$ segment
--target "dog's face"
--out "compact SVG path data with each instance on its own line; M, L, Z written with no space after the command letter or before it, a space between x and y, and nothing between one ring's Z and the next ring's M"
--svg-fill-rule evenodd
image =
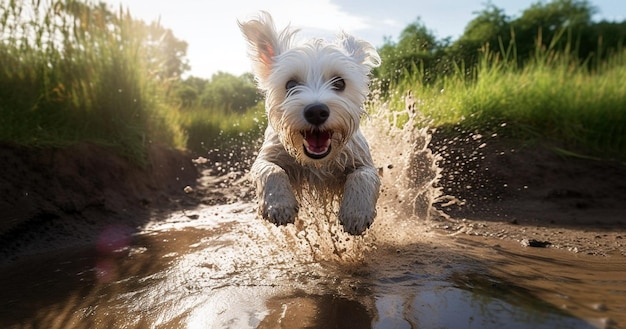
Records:
M379 65L380 59L374 47L370 44L344 33L333 42L315 39L301 45L293 46L292 41L295 32L286 29L279 34L275 29L271 17L265 12L259 18L239 25L249 43L249 54L253 61L253 70L260 89L266 94L266 109L269 123L279 136L281 142L290 155L302 163L317 162L334 157L359 128L360 119L364 112L363 105L369 91L369 74L371 69Z

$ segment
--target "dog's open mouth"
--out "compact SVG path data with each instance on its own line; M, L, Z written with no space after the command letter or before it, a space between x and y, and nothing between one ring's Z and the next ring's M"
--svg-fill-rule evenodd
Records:
M304 147L304 151L307 156L313 159L321 159L325 157L330 153L331 149L331 145L332 131L328 130L324 130L312 129L314 130L301 131L304 138L303 143Z

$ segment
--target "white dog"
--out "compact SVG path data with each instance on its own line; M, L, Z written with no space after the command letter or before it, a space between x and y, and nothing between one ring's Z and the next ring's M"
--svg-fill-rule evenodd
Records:
M362 234L372 223L376 215L376 203L379 195L380 179L371 157L368 144L359 127L361 117L365 114L363 105L369 92L369 72L380 63L380 58L372 44L343 33L332 43L317 38L300 45L294 45L293 39L296 32L287 28L278 33L269 14L261 11L257 18L238 24L248 42L249 54L253 63L253 71L259 88L266 96L266 112L269 124L266 130L264 142L252 167L251 174L256 183L260 215L276 225L293 223L300 208L296 195L301 195L302 189L306 186L319 195L339 196L341 201L338 217L345 230L352 234Z

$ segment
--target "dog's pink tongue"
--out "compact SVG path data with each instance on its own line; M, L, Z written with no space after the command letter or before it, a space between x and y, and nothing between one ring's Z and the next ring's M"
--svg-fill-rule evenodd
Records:
M331 140L332 134L330 131L325 131L314 130L306 132L305 136L305 145L310 153L317 154L322 154L327 152Z

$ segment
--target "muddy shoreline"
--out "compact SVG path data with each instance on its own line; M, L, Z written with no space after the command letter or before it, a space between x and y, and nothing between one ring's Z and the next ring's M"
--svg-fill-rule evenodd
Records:
M256 217L253 190L245 175L247 159L205 159L189 153L155 147L151 151L151 161L147 167L138 167L100 147L81 145L62 150L37 150L0 146L5 175L0 177L0 210L6 215L0 229L0 282L4 290L0 326L9 328L182 327L209 327L278 328L298 324L320 329L339 322L354 327L454 327L471 325L496 328L515 324L519 327L619 328L624 325L626 253L623 240L626 235L623 217L626 169L615 163L559 157L549 150L514 146L499 140L472 138L449 140L435 134L430 147L441 156L442 177L437 186L452 197L442 197L431 211L431 220L402 217L393 212L382 211L367 237L355 239L315 221L316 215L307 212L299 224L278 228ZM382 207L398 201L387 195Z

